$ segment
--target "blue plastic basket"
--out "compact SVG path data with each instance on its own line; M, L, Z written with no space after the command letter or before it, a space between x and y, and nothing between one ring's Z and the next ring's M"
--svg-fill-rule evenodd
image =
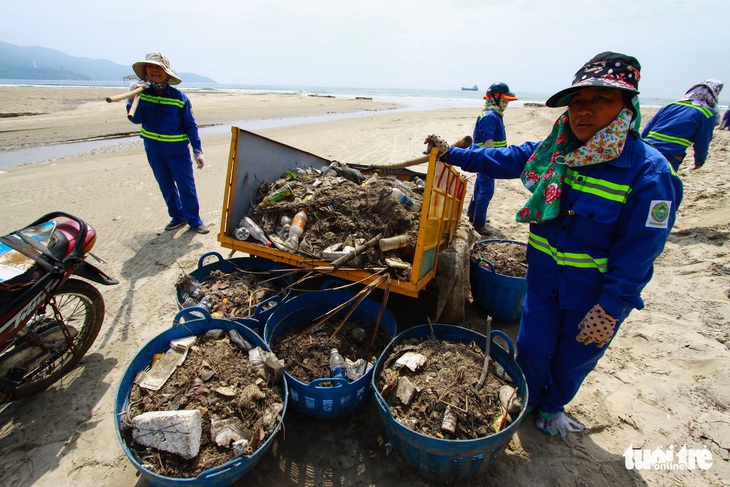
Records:
M470 281L472 294L475 304L495 318L507 322L517 322L521 317L527 286L527 279L508 276L497 273L491 261L476 258L473 251L470 261ZM475 252L479 247L493 243L511 243L527 247L525 243L509 240L484 240L475 243ZM480 263L486 263L488 268L483 267Z
M371 380L373 367L362 376L353 382L340 378L322 378L305 383L291 376L285 369L285 374L290 390L289 404L297 411L307 416L324 419L332 419L349 415L366 402L371 392ZM323 286L323 290L310 292L291 298L280 304L267 320L263 337L267 344L272 347L278 337L293 328L304 328L317 318L355 296L350 291L341 289L328 289L335 281L328 281ZM382 304L366 297L352 313L350 318L375 327ZM384 310L380 323L380 329L392 337L398 332L395 319L389 311ZM352 309L351 305L338 312L334 317L342 319ZM319 386L324 382L335 384L331 387Z
M271 447L283 421L288 401L288 389L286 379L282 378L281 387L283 392L284 408L281 414L281 420L274 431L252 455L235 458L219 466L207 470L194 478L175 478L160 475L144 467L140 458L127 445L122 435L121 414L127 407L135 377L151 364L154 354L163 353L168 349L171 340L193 335L199 336L212 329L237 330L241 336L253 345L268 351L270 350L261 337L246 326L233 320L213 319L204 308L192 307L180 311L175 317L173 327L158 335L141 348L126 369L118 386L114 408L115 424L118 439L124 451L134 466L149 483L156 487L222 487L227 486L239 479L253 468Z
M389 406L377 388L377 379L382 373L384 362L388 359L396 345L407 339L424 339L431 336L431 327L427 325L419 325L403 332L394 338L381 355L373 370L373 385L379 417L392 446L421 477L429 482L450 483L471 477L488 467L506 447L519 426L524 416L528 397L527 387L523 373L514 359L514 347L508 336L497 330L491 332L490 357L502 366L515 382L523 407L514 422L500 432L481 438L470 440L459 440L441 439L419 433L397 422L392 416ZM434 336L442 341L465 343L475 342L482 350L486 350L487 337L471 330L451 325L433 324ZM507 351L494 340L498 337L502 338L508 345Z
M282 271L288 268L278 263L261 257L244 257L225 260L218 252L209 252L202 255L199 259L197 269L188 274L200 282L207 280L212 272L218 270L228 274L240 269L265 272L270 271L277 271L271 273L270 278L277 278L273 281L283 288L288 288L293 282L293 277ZM288 293L284 296L273 296L259 303L252 315L229 318L253 329L257 334L262 335L267 318L271 315L278 304L288 297ZM178 309L182 309L182 304L184 297L182 290L176 289L176 296ZM208 264L203 264L208 257L214 257L218 261Z

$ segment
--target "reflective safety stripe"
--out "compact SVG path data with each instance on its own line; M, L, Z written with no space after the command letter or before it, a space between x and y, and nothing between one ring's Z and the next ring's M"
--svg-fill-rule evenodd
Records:
M145 94L144 93L140 95L140 100L145 101L152 103L175 106L179 108L183 108L185 104L185 101L178 99L157 96Z
M493 148L502 148L507 147L507 144L506 140L498 141L493 140ZM480 142L475 144L476 145L481 148L484 148L484 142Z
M538 236L530 232L528 242L533 248L552 257L558 266L566 266L589 269L595 269L602 273L607 272L607 268L608 258L595 259L588 254L568 252L560 252L555 248L543 237Z
M141 136L148 139L163 142L175 143L176 142L185 142L189 140L187 134L161 134L149 131L142 128L141 132ZM177 99L146 94L140 94L140 99L147 102L163 105L174 106L181 109L186 105L184 100Z
M631 187L627 185L618 184L608 181L596 178L581 175L573 169L569 168L566 170L565 182L575 190L590 194L613 201L625 203L628 196L631 191ZM580 176L580 181L577 180Z
M162 142L184 142L189 140L187 134L168 135L164 134L160 134L146 130L143 127L141 131L141 136L145 138Z
M714 116L714 112L710 109L706 107L698 106L694 105L691 101L687 100L679 101L671 103L679 105L687 106L698 110L703 113L706 118L710 118Z
M668 135L659 132L651 131L647 134L647 137L655 140L674 144L683 146L688 147L692 145L691 141L687 139L679 137Z

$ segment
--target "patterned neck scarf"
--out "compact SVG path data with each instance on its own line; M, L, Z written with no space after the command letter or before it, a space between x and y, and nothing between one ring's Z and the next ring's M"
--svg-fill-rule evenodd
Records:
M161 83L158 83L154 82L148 78L147 79L147 80L153 88L159 91L161 91L165 90L168 85L168 80L165 81Z
M493 111L502 116L503 116L509 102L509 101L501 98L489 97L484 104L483 113L484 114L488 111Z
M634 126L638 126L633 118L634 111L625 107L610 124L595 134L584 145L572 132L569 125L568 111L564 112L555 123L549 136L536 150L529 159L522 174L521 179L526 188L533 193L524 206L517 214L516 221L540 223L558 217L560 212L560 200L565 174L568 167L575 167L600 164L614 159L621 155L629 132Z

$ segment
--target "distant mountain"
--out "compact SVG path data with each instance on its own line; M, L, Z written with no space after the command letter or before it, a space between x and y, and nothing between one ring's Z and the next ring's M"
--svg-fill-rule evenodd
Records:
M74 57L53 49L34 46L18 46L0 41L0 79L47 80L111 81L121 81L123 77L133 74L131 67L117 64L107 60ZM179 72L178 74L185 82L217 83L212 79L192 73Z

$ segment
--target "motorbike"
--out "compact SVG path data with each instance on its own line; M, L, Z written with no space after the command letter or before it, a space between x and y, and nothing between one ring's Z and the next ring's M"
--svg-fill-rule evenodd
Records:
M93 344L102 326L105 315L105 304L102 294L90 281L104 285L117 285L117 281L86 260L87 255L104 262L91 253L97 237L95 229L80 218L58 210L45 215L21 229L0 237L0 405L35 394L47 388L72 370Z

